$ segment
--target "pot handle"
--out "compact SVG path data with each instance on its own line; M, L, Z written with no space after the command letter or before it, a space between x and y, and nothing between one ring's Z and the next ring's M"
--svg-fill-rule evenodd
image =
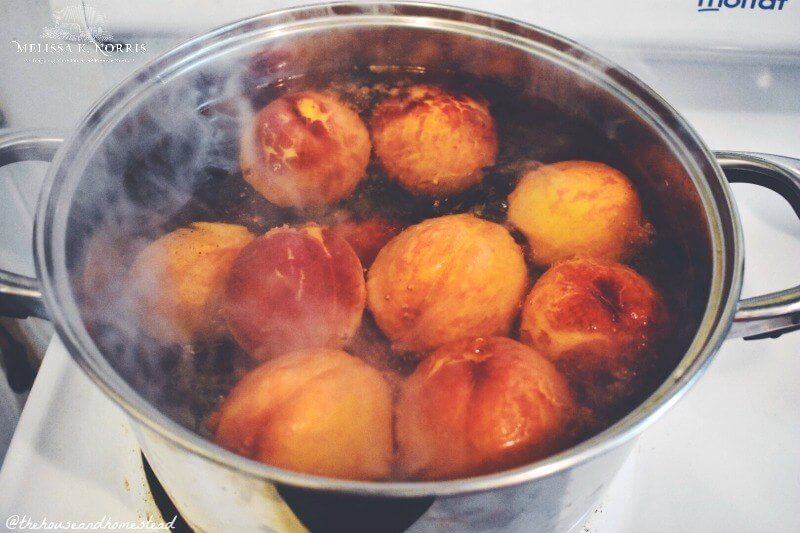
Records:
M0 269L0 315L18 318L25 318L31 316L43 318L48 318L42 297L39 281L35 278L17 274ZM63 142L63 137L53 131L37 130L15 132L0 135L0 167L23 161L51 161L56 152Z
M763 338L776 338L783 334L800 329L800 285L789 289L765 295L744 299L739 302L728 338L743 338L748 341ZM768 188L778 193L786 199L800 218L800 160L768 154L741 152L716 152L717 159L730 183L750 183Z

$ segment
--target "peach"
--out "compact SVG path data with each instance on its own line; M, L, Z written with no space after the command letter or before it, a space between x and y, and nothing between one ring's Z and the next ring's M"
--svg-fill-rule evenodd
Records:
M368 306L380 328L392 343L393 348L402 351L427 351L451 341L476 336L504 335L509 331L527 287L528 275L522 251L504 227L467 214L460 214L429 219L406 229L388 243L379 253L368 273L367 289Z
M142 329L157 340L166 343L187 343L200 339L212 340L224 336L225 330L220 311L222 292L229 272L238 254L254 237L245 227L231 224L197 222L186 228L181 228L165 235L145 247L137 256L128 272L126 293Z
M509 197L508 221L527 237L531 259L537 266L548 266L558 261L581 256L597 257L621 262L631 257L648 239L653 229L643 219L639 197L631 182L624 174L602 163L586 161L566 161L541 167L525 174Z
M549 361L534 350L510 338L495 337L461 341L442 346L422 362L403 385L396 410L396 435L399 466L407 477L429 480L447 479L486 473L520 465L543 458L568 446L572 442L576 407L567 382Z
M482 169L495 163L498 150L498 140L493 119L486 103L464 95L449 93L435 86L418 85L401 90L400 94L379 104L374 111L371 121L371 131L376 154L389 178L413 193L433 197L443 197L463 190L480 182L483 176Z
M108 318L107 314L124 300L123 296L128 286L126 275L136 257L152 241L133 236L119 228L103 224L95 229L85 248L83 269L80 281L80 293L90 321Z
M634 393L639 373L646 370L652 363L654 345L662 338L668 318L665 304L660 294L648 280L629 267L614 263L584 258L557 263L536 281L524 303L520 327L520 339L549 358L581 389L589 396L589 402L598 406L611 406Z
M378 371L356 358L340 350L317 348L292 353L260 365L241 379L209 420L209 425L218 444L236 453L274 466L306 473L338 478L368 480L387 479L391 474L393 454L392 421L392 388Z
M324 347L339 348L355 333L360 322L365 304L366 293L363 270L358 258L349 244L326 228L311 224L301 228L282 227L273 229L254 240L244 248L231 269L223 300L223 310L229 328L236 341L254 358L260 360L286 352L304 348Z
M244 179L268 200L281 207L303 208L325 206L349 196L366 173L371 147L368 131L358 114L336 98L327 94L305 91L282 96L260 110L246 129L241 142L240 161Z
M351 245L365 268L370 267L378 253L388 241L399 233L401 229L401 224L378 217L373 217L363 220L344 220L337 222L330 226L331 231L345 240Z

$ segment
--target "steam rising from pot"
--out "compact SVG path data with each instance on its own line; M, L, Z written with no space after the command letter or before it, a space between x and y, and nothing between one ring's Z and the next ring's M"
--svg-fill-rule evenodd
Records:
M571 159L598 159L623 170L645 190L653 188L630 152L637 148L631 137L642 138L620 110L604 105L591 84L544 62L535 66L522 51L482 43L476 46L474 38L432 31L427 39L400 27L323 32L313 38L291 37L270 46L220 56L162 80L142 79L142 95L108 131L86 167L70 213L69 260L84 319L94 340L120 374L147 399L185 425L202 432L206 415L254 362L230 339L165 345L144 333L136 317L142 315L141 300L130 296L128 270L142 249L162 235L195 222L220 222L241 225L256 236L283 224L298 226L310 220L329 225L350 217L357 221L381 216L401 228L428 218L467 212L502 225L506 217L506 199L521 174L543 162ZM500 152L481 183L445 198L420 198L388 180L373 155L365 177L350 197L331 206L300 209L279 207L267 201L242 179L239 163L239 144L243 129L258 110L281 95L298 90L326 91L337 95L367 123L374 105L405 87L421 82L486 99L497 124ZM407 373L414 363L388 362L389 344L367 315L360 330L346 348L380 368ZM680 256L672 266L644 257L644 267L662 286L675 276L694 279ZM661 211L645 196L645 209L659 217ZM678 290L672 297L680 303L690 297ZM151 287L138 290L164 291L155 280ZM554 104L568 101L573 107Z

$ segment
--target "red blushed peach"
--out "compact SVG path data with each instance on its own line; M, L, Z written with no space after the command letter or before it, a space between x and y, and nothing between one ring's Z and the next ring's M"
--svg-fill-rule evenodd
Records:
M246 129L241 143L240 158L244 179L268 200L278 206L301 208L325 206L349 196L366 173L371 147L368 130L358 115L333 96L314 92L298 92L278 98L259 111Z
M234 452L274 466L306 473L346 479L379 480L388 478L391 473L393 453L392 426L392 389L381 373L360 360L341 351L328 349L311 349L289 354L261 365L242 378L209 421L217 443Z
M663 337L668 319L665 305L661 296L648 280L627 266L593 259L576 259L556 264L538 279L524 303L520 327L520 339L544 354L588 396L589 403L596 407L610 407L634 393L639 375L653 364L654 345Z
M382 249L368 272L368 305L378 325L397 350L422 352L433 349L448 342L478 335L504 335L509 331L527 287L528 275L522 251L504 227L467 214L459 214L426 220L403 231Z
M455 478L486 473L525 464L561 450L572 442L576 409L568 384L551 363L528 346L507 338L494 337L455 342L441 347L423 361L403 385L396 410L396 436L399 466L407 477L427 480Z
M198 222L165 235L147 246L137 256L127 275L127 296L140 325L148 334L165 343L186 343L200 339L210 340L223 336L225 329L220 310L222 294L228 274L238 254L254 237L245 227L230 224Z
M376 106L371 121L371 131L376 153L388 176L412 193L435 197L443 197L463 190L481 181L483 177L482 168L494 164L498 149L498 140L493 119L486 104L468 96L448 93L437 87L419 85L402 90L399 96L387 100Z
M365 284L362 266L351 246L328 229L317 225L309 225L302 228L276 228L257 238L242 250L231 269L225 292L223 309L230 331L239 344L256 359L262 360L274 355L303 348L322 347L341 347L355 332L360 322L365 303Z
M380 217L373 217L362 221L344 220L330 226L331 231L345 240L351 245L358 256L363 266L367 268L372 264L379 251L395 236L403 229L399 223L391 222Z
M548 266L558 261L583 256L602 258L618 261L630 258L648 239L653 229L643 219L639 197L629 179L619 171L602 163L586 161L567 161L544 166L525 174L509 197L508 221L527 237L532 262L540 266Z

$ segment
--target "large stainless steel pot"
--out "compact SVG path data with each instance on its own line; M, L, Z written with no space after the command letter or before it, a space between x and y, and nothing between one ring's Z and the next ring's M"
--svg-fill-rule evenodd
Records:
M569 40L519 22L472 11L421 4L336 4L283 11L242 21L190 41L148 65L102 98L66 142L51 134L21 133L0 138L0 165L28 159L53 160L36 215L35 247L37 280L0 271L0 312L16 316L38 315L51 318L70 353L98 385L127 412L147 458L182 514L200 531L293 530L308 527L314 530L487 530L564 531L577 524L599 498L629 452L636 436L687 391L726 338L774 336L800 327L800 288L739 301L744 262L741 230L727 181L750 181L779 191L800 211L800 161L759 154L711 153L676 111L632 75ZM623 147L641 173L640 190L657 203L662 221L674 232L693 306L689 306L675 367L664 383L641 405L603 433L545 460L506 472L457 481L385 483L343 481L293 473L245 459L220 448L172 420L133 389L120 368L112 364L86 328L77 294L85 245L95 228L111 215L136 220L136 209L161 213L179 208L192 193L191 186L177 187L167 174L145 185L121 171L136 155L137 124L148 123L165 139L171 127L191 128L198 101L196 80L218 88L245 71L256 53L262 59L263 73L275 79L356 66L396 66L452 70L500 78L534 96L551 100L594 123ZM118 202L141 186L156 190L133 208Z

